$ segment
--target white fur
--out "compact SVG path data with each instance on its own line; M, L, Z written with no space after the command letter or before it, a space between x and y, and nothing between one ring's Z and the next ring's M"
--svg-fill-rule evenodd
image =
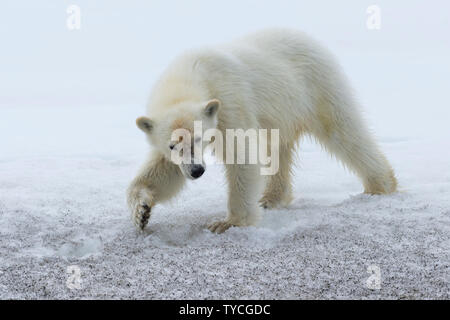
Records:
M168 147L173 126L192 129L192 120L204 120L203 130L216 126L225 134L226 128L280 129L280 168L276 175L269 177L260 201L262 206L268 208L289 204L292 198L291 169L294 145L302 135L310 135L316 138L326 149L360 177L367 193L382 194L395 192L397 184L393 171L366 128L357 105L351 94L346 80L332 56L323 48L302 33L290 30L266 30L237 40L223 46L192 51L182 55L173 62L155 85L148 107L148 117L137 121L150 121L153 126L147 133L149 140L155 147L152 157L129 187L128 200L138 226L142 228L148 219L143 218L156 203L169 199L180 190L185 178L180 168L168 160L170 155ZM263 182L257 165L226 165L226 174L229 186L228 217L224 221L213 224L209 229L221 233L230 226L242 226L254 224L258 217L259 208L257 204ZM203 109L211 99L218 99L221 103L217 113L211 118L204 116Z

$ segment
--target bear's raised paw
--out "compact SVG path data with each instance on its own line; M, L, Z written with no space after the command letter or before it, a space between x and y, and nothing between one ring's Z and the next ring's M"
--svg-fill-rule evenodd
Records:
M139 204L135 209L133 212L133 222L137 229L142 231L146 226L148 223L150 216L151 211L151 207L145 204Z

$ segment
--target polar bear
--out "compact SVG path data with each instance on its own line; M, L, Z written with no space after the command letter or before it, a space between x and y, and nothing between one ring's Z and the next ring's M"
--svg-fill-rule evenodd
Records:
M266 177L261 176L258 164L225 164L225 171L228 184L228 213L226 219L212 224L208 227L212 232L220 233L232 226L249 226L257 222L261 206L268 209L288 205L292 199L291 170L295 145L301 136L310 135L361 179L366 194L388 194L396 191L397 183L393 170L366 127L346 79L331 55L324 48L304 34L295 30L273 29L258 32L219 46L190 51L178 57L166 70L154 86L148 104L147 115L136 120L137 125L146 135L153 148L150 157L131 184L127 191L128 202L135 225L142 230L148 222L152 208L157 204L168 200L178 193L187 179L198 179L206 169L204 163L175 164L171 159L171 151L183 143L198 144L202 139L193 136L189 139L173 141L172 132L180 128L193 133L194 121L202 121L202 131L213 128L222 132L230 128L279 129L279 168L276 174Z

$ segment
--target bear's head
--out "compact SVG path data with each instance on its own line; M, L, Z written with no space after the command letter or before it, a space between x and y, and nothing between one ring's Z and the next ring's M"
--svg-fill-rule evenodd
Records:
M218 120L218 112L220 105L220 101L215 99L201 103L183 102L159 110L150 117L139 117L136 121L137 126L146 134L149 142L153 147L171 161L178 165L183 175L187 178L192 179L196 179L203 175L205 168L205 164L203 160L203 151L207 145L211 142L211 136L204 136L205 131L217 128Z

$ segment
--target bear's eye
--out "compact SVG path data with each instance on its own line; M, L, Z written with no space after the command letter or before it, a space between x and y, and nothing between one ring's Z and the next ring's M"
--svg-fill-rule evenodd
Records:
M176 143L172 143L169 145L169 149L172 150L175 148Z

